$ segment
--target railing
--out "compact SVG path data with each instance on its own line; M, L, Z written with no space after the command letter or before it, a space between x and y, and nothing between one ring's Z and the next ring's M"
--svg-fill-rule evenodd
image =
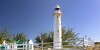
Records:
M88 39L88 38L86 39L85 38L81 38L76 41L76 44L73 43L73 41L69 40L64 41L61 43L66 42L66 43L69 42L69 45L62 45L62 49L61 50L86 50L87 49L89 50L88 48L90 48L93 49L94 46L94 42L91 39ZM37 47L37 48L35 48L35 50L41 50L42 48L43 50L55 50L53 49L54 46L51 45L51 46L47 46L48 47L40 46L39 48ZM37 44L45 45L45 44L53 44L53 42L47 42L47 43L37 43ZM69 49L68 46L71 46ZM55 47L57 47L56 45ZM65 49L64 46L65 46ZM66 47L67 46L67 47ZM48 49L49 48L49 49ZM51 49L50 49L51 48Z

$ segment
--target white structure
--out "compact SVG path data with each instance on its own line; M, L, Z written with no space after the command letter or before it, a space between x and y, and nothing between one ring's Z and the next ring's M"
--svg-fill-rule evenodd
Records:
M54 10L53 17L54 15L54 38L53 45L54 49L61 49L62 47L62 35L61 31L62 33L61 28L61 19L62 13L61 13L59 5L56 5L55 9Z
M84 45L87 46L94 46L94 41L92 41L92 39L85 37L84 40Z
M34 49L33 45L34 47L32 40L29 40L20 44L14 43L8 43L10 44L5 43L5 40L2 45L1 43L0 45L0 50L34 50ZM5 44L5 45L4 46L4 44Z
M34 50L33 46L33 42L30 38L29 43L30 45L29 46L30 50Z
M5 39L3 42L3 45L6 45Z

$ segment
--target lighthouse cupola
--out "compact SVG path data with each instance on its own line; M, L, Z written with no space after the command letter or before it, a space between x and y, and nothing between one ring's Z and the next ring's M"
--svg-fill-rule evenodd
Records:
M59 17L57 16L61 17L62 15L61 11L60 10L60 6L58 5L57 4L54 10L53 16Z

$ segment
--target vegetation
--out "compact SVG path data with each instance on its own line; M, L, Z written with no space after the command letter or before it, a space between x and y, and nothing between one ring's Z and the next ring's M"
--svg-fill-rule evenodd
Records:
M41 35L36 37L35 39L36 43L41 43L42 39L44 44L45 43L53 42L53 32L51 31L52 32L45 33L41 33ZM52 46L54 44L50 43L52 44L46 44L42 45L45 47L48 46ZM41 44L37 45L40 46L41 46Z
M13 36L13 38L15 41L19 41L19 40L23 42L24 42L28 39L26 39L26 35L22 32L23 33L17 33L17 34Z
M7 28L3 29L5 30L0 29L0 44L3 43L4 39L5 40L8 42L13 42L11 40L11 36L8 32Z
M75 44L76 43L76 39L78 39L77 35L79 35L72 31L74 30L72 28L68 28L67 31L64 26L62 29L62 42L63 40L62 44L65 45L69 45L70 43L65 41L70 40L71 43ZM38 47L39 46L41 46L42 39L44 44L42 45L45 47L53 46L53 42L52 44L53 40L53 36L54 32L52 31L50 32L41 33L41 35L36 37L35 40L36 43L39 43ZM67 47L69 46L65 46L63 47ZM71 47L70 45L69 47Z
M26 35L24 33L20 33L13 35L11 35L8 31L6 27L3 31L3 29L0 29L0 44L2 44L4 40L8 43L13 43L15 41L19 41L17 40L25 42L26 40Z
M17 33L13 35L11 35L8 31L6 27L3 31L3 29L0 29L0 44L2 44L4 40L8 43L10 42L11 43L16 42L14 41L19 42L20 41L21 42L25 42L27 39L26 35L24 34L26 33L21 32L23 33ZM62 42L63 40L62 44L65 45L62 47L74 47L72 46L65 46L68 45L71 43L74 44L76 43L76 39L78 39L77 35L75 32L74 33L72 28L65 29L65 27L63 27L62 30ZM38 45L40 48L42 46L41 43L41 42L45 43L43 45L43 47L48 47L53 46L53 41L54 31L49 31L51 32L45 32L40 34L42 35L39 35L35 38L35 42L39 44ZM71 41L69 42L66 41Z

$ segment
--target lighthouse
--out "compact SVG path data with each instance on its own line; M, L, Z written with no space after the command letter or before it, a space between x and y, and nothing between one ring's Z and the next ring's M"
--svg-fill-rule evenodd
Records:
M57 6L54 8L54 14L53 12L54 20L54 33L53 46L54 49L61 49L62 47L62 36L61 23L61 18L62 14L60 10L60 6L59 5L55 5Z

